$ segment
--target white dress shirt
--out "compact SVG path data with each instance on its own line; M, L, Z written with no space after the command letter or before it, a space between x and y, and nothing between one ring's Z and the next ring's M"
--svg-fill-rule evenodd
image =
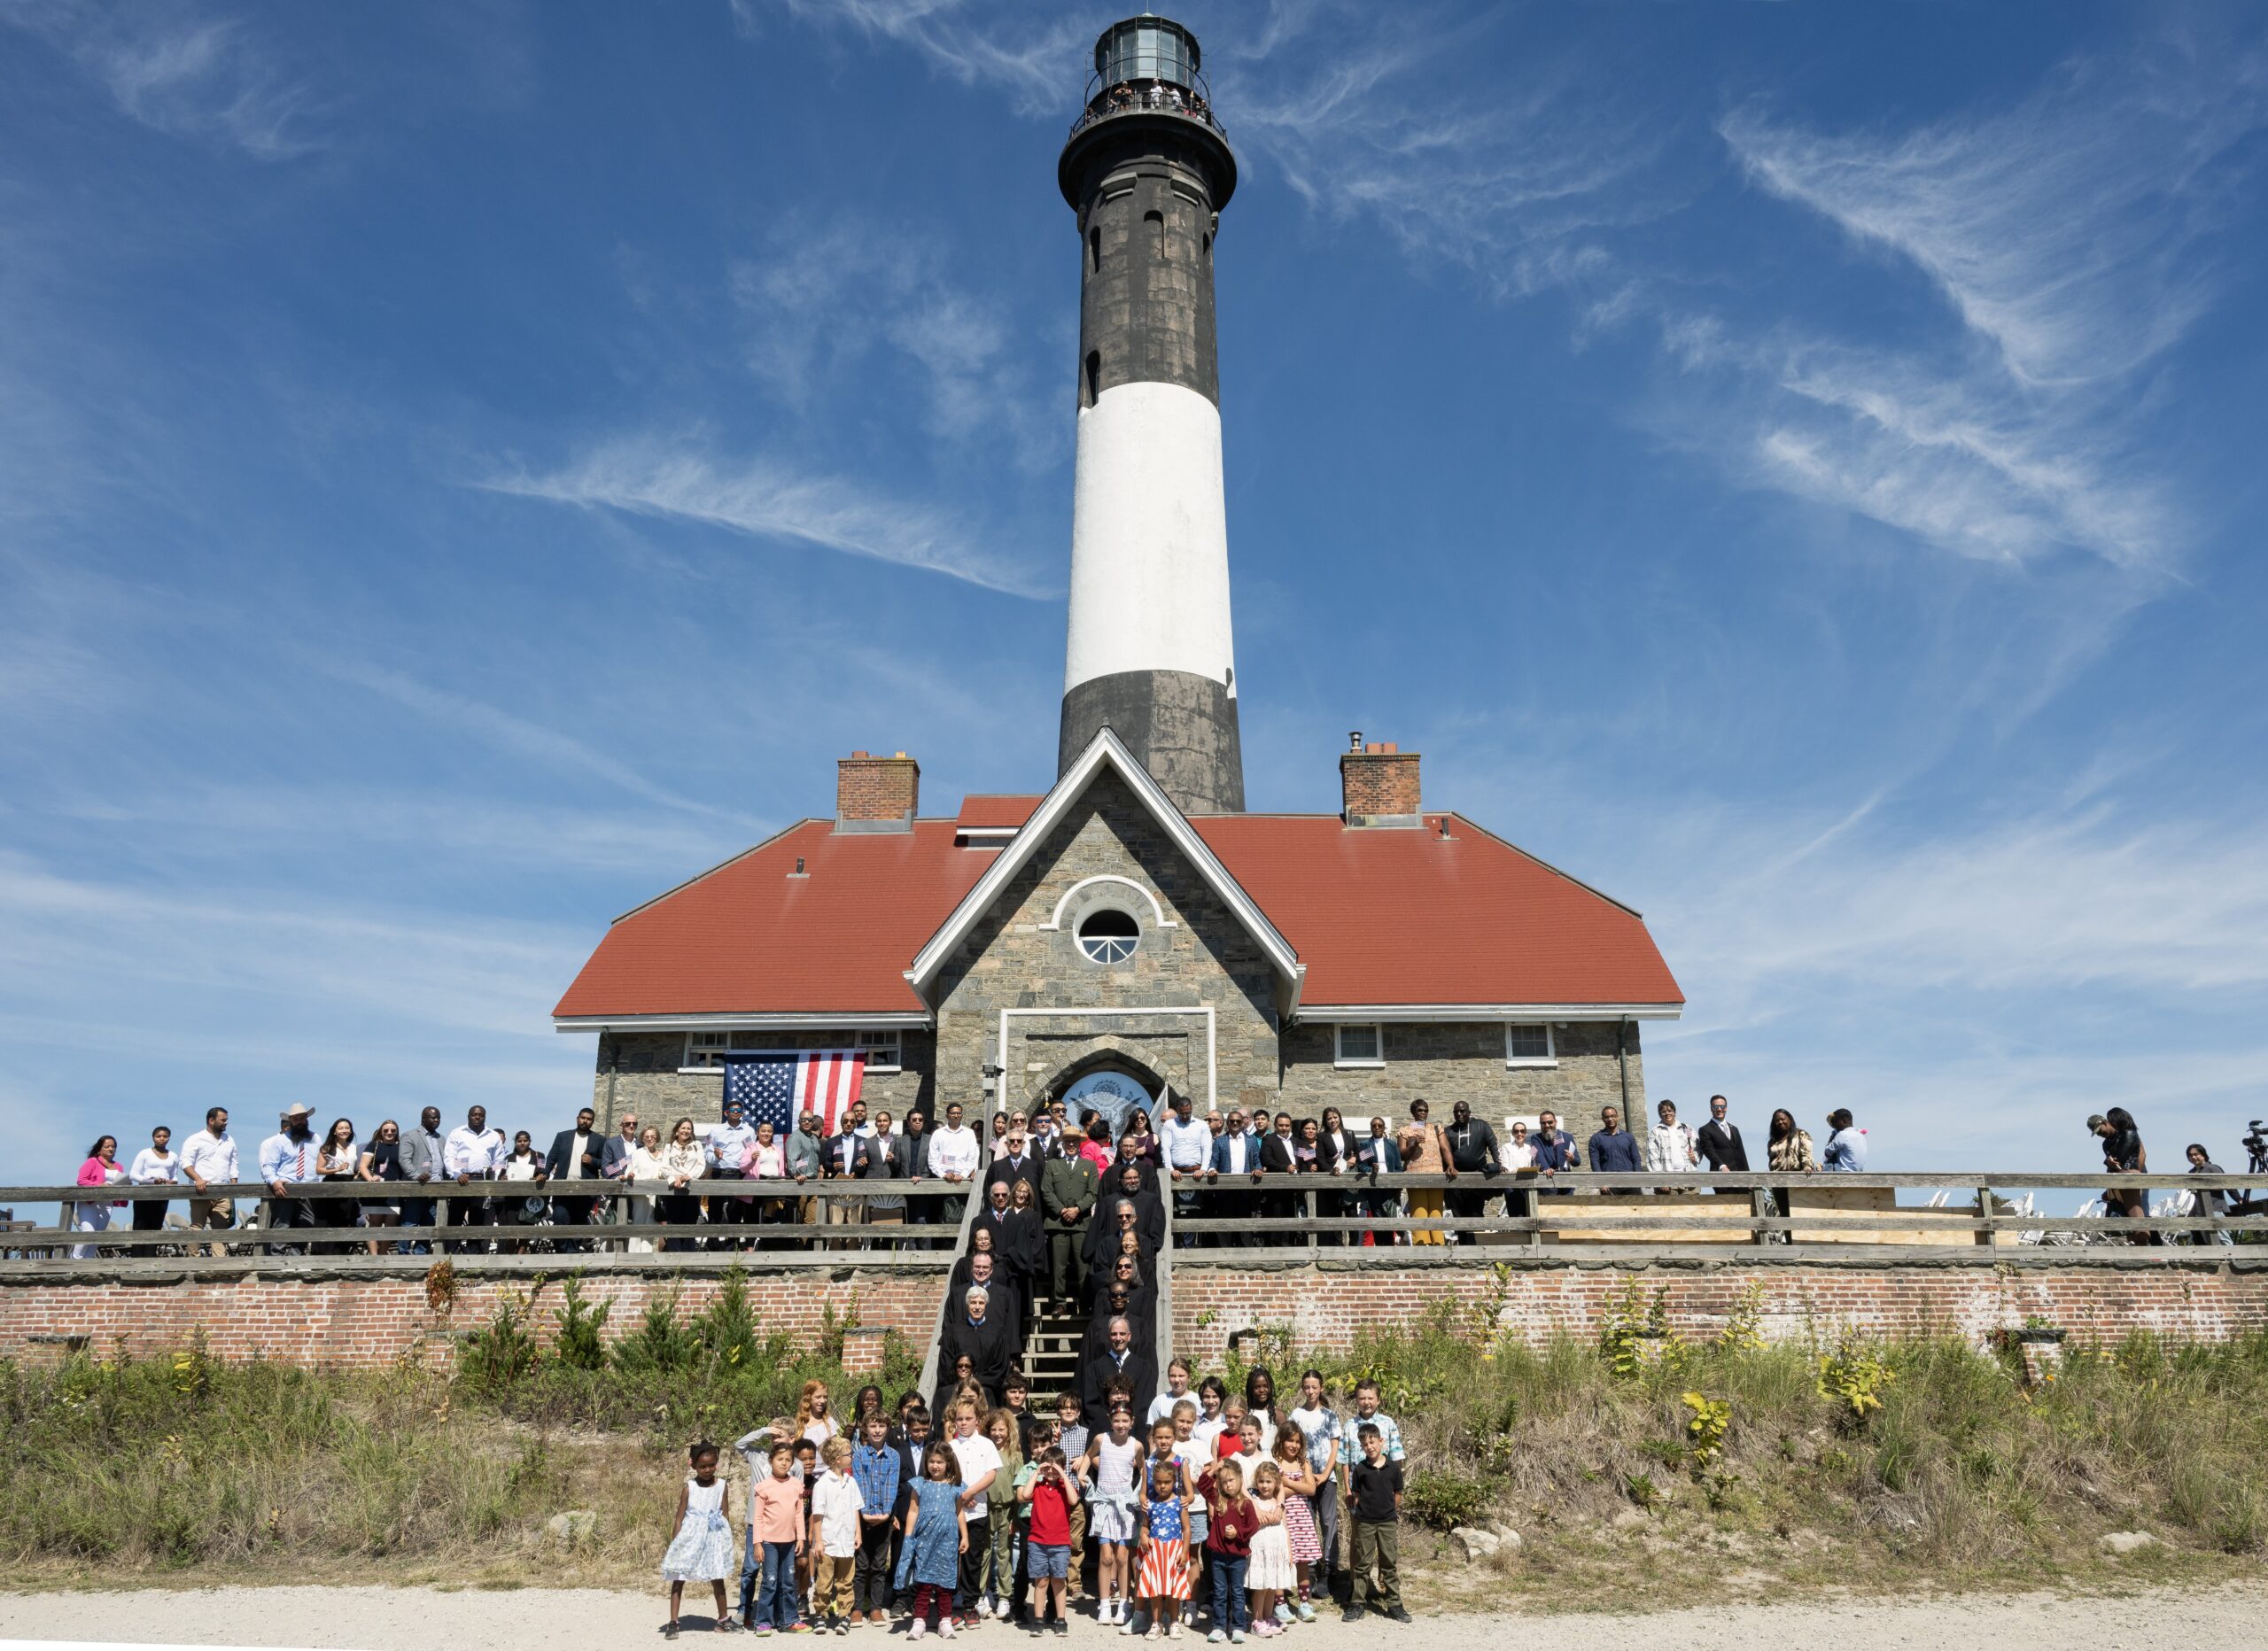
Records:
M1209 1167L1213 1139L1209 1127L1193 1115L1185 1126L1177 1114L1169 1114L1158 1131L1166 1163L1170 1169L1201 1170Z
M967 1177L974 1174L980 1162L980 1143L975 1130L965 1125L958 1128L945 1125L929 1132L928 1159L929 1173L942 1176L950 1174Z
M132 1161L128 1178L132 1183L139 1185L171 1184L176 1181L180 1159L177 1155L169 1151L161 1153L152 1147L145 1147L139 1151Z
M442 1167L447 1176L470 1175L477 1179L493 1176L509 1155L510 1149L499 1132L493 1130L476 1131L468 1126L453 1128L445 1141Z
M239 1180L239 1163L237 1144L232 1137L214 1136L209 1130L199 1130L188 1137L179 1156L183 1174L196 1174L210 1184L232 1184Z
M1228 1144L1228 1168L1232 1173L1242 1173L1257 1165L1257 1156L1253 1143L1253 1138L1249 1134L1231 1132L1225 1136Z

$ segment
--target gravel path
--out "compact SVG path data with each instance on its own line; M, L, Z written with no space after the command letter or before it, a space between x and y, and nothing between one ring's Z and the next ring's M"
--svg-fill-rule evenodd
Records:
M1548 1637L1555 1651L1755 1651L1755 1647L1830 1643L1839 1651L1895 1647L1935 1651L1950 1645L2054 1647L2083 1644L2091 1651L2162 1651L2164 1647L2260 1645L2268 1584L2244 1584L2183 1593L2140 1589L2117 1596L2021 1595L1964 1597L1937 1601L1754 1605L1629 1616L1560 1615L1544 1619L1480 1615L1425 1617L1406 1629L1373 1618L1358 1627L1331 1621L1293 1630L1286 1644L1316 1651L1393 1644L1421 1651L1501 1651L1510 1636ZM0 1641L45 1641L38 1651L63 1651L58 1642L150 1645L338 1647L351 1651L548 1651L605 1643L659 1645L666 1597L656 1593L530 1589L504 1592L288 1586L0 1595ZM960 1636L984 1651L1015 1651L1028 1638L1003 1624ZM1081 1618L1065 1641L1098 1650L1118 1635ZM903 1639L863 1628L843 1639L879 1651ZM681 1644L690 1651L718 1638L695 1627L690 1614Z

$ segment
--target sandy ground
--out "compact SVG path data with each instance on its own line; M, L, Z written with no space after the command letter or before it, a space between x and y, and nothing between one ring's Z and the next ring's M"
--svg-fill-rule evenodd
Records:
M1599 1615L1429 1616L1404 1628L1372 1617L1358 1627L1333 1620L1293 1630L1286 1642L1311 1648L1402 1645L1412 1651L1500 1651L1509 1636L1548 1638L1557 1651L1753 1651L1757 1647L1831 1644L1839 1651L1956 1645L2056 1647L2084 1644L2091 1651L2160 1651L2170 1646L2243 1647L2268 1643L2268 1584L2252 1583L2181 1593L2139 1589L2116 1596L1967 1596L1928 1602L1861 1602L1739 1606L1619 1616ZM553 1651L610 1643L657 1645L666 1602L660 1593L528 1589L506 1592L290 1586L0 1595L0 1640L156 1645L340 1647L352 1651ZM990 1651L1013 1651L1029 1638L1002 1624L959 1637ZM1080 1618L1066 1641L1097 1647L1117 1633ZM903 1636L862 1628L845 1637L852 1647L897 1645ZM717 1643L688 1610L684 1647Z

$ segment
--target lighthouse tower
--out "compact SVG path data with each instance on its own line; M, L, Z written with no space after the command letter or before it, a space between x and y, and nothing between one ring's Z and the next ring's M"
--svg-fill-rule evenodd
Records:
M1098 39L1087 103L1060 158L1059 185L1078 218L1082 278L1072 569L1058 772L1071 763L1102 727L1109 726L1185 813L1241 812L1244 802L1225 530L1213 269L1217 221L1237 182L1234 157L1213 114L1195 36L1176 23L1147 14L1114 25Z

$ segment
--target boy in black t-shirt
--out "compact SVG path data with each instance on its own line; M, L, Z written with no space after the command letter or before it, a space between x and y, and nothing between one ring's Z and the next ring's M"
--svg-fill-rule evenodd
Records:
M1386 1459L1380 1429L1364 1422L1356 1430L1363 1460L1351 1467L1348 1499L1350 1505L1353 1585L1343 1620L1356 1623L1363 1618L1363 1594L1393 1621L1407 1624L1412 1620L1401 1601L1398 1588L1398 1517L1403 1486L1403 1464Z

